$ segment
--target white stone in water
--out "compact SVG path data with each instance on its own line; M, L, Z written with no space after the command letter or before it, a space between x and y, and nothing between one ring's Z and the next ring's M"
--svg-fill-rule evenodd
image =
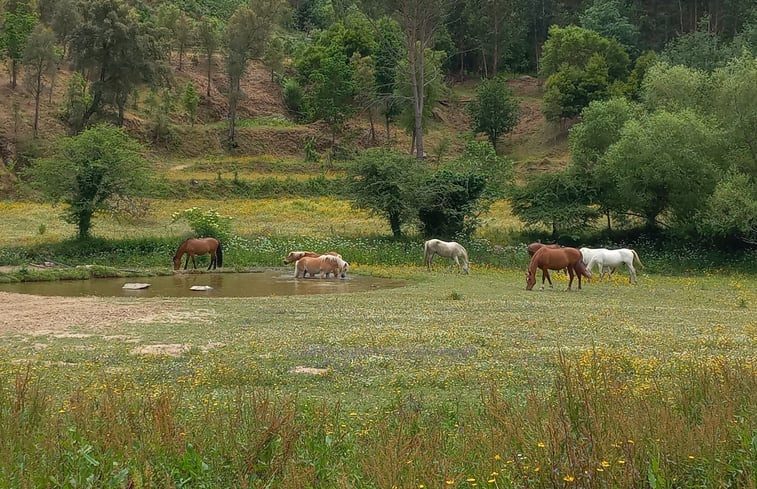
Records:
M190 290L197 291L206 291L213 290L213 287L205 285L195 285L190 287Z
M151 284L147 283L126 283L121 287L124 289L133 290L144 289L150 287Z

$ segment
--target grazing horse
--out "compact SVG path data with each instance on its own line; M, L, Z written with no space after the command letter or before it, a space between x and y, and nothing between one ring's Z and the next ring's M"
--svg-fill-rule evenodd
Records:
M526 290L531 290L536 282L536 269L542 269L542 290L544 286L545 277L549 282L551 288L552 284L548 269L558 270L567 268L570 279L568 289L570 291L575 274L578 276L578 288L581 289L581 279L582 275L590 279L592 276L591 272L587 270L582 261L581 252L577 249L568 247L564 248L555 249L544 247L536 252L531 259L528 270L527 277Z
M326 254L315 257L310 257L306 256L299 259L295 264L295 278L304 277L306 272L312 276L319 274L320 277L328 277L329 273L333 274L335 278L338 277L345 278L350 265L339 256Z
M178 270L181 265L182 255L187 254L186 262L184 268L186 271L190 257L192 261L194 270L196 268L195 255L203 255L209 252L211 260L208 269L222 267L223 257L222 250L222 246L218 240L211 237L205 238L189 238L182 242L173 258L174 270Z
M544 247L555 249L559 249L561 247L558 243L552 244L544 244L539 242L535 242L528 245L527 249L529 256L534 256L535 252Z
M591 267L588 265L592 262L595 255L601 252L608 251L608 248L595 248L595 249L583 247L580 250L582 254L582 260L585 265L593 272L593 262ZM607 272L610 276L616 269L610 267L603 269L601 266L598 270L598 273L600 273L600 280L603 274Z
M431 266L434 255L437 254L440 256L450 258L450 270L454 264L458 266L458 272L460 269L460 259L462 259L462 269L467 275L469 272L469 263L467 251L463 246L456 242L447 242L436 239L432 239L424 242L424 263L430 272Z
M612 271L624 263L629 271L629 283L637 283L637 278L636 271L634 267L634 261L641 267L643 266L635 250L623 248L612 250L605 249L603 250L595 250L588 263L588 268L591 269L596 263L601 270L600 279L601 280L606 268L612 269L607 276L611 276Z

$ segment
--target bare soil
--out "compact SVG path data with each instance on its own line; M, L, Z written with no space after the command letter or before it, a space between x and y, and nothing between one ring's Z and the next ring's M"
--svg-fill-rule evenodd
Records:
M168 301L143 301L132 303L115 302L98 298L52 297L0 292L0 303L4 304L0 317L0 334L15 333L38 335L61 333L70 327L78 326L97 331L102 331L110 325L127 322L144 322L152 320L158 320L171 312L172 308Z

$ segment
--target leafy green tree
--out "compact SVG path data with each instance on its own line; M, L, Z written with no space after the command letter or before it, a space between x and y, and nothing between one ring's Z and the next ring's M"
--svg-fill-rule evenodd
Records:
M193 82L189 81L185 86L182 95L182 104L187 114L190 118L191 123L193 127L196 120L198 105L199 107L199 95Z
M557 239L561 233L573 234L589 226L597 216L597 211L590 206L590 197L589 190L583 182L566 170L554 173L533 174L528 177L526 184L514 189L510 200L513 214L528 226L544 225L550 228L553 238Z
M606 216L608 229L611 229L611 213L620 209L617 185L613 176L604 171L601 162L607 150L620 139L621 132L626 123L643 115L643 108L619 96L608 100L591 102L581 113L581 122L570 129L569 144L571 157L570 173L580 180L590 191L592 203L597 204L601 212Z
M156 82L163 73L160 56L156 46L157 34L148 24L141 23L135 11L121 0L86 0L83 19L72 35L71 44L73 63L76 68L91 74L92 81L89 91L92 95L91 103L83 115L83 124L86 125L93 115L102 110L106 103L117 108L116 122L119 126L123 124L125 107L128 96L141 83Z
M263 63L271 72L271 82L274 82L275 78L274 77L276 72L281 73L284 67L284 60L286 56L284 45L282 38L278 36L274 36L270 40L263 55Z
M40 101L44 87L44 81L46 77L51 77L52 71L57 68L58 58L58 54L55 47L55 37L52 31L48 28L40 24L36 26L29 38L24 49L23 62L26 67L25 75L26 83L32 92L35 100L35 109L33 125L33 133L36 138L38 129Z
M478 141L471 139L466 142L462 154L450 165L455 169L473 174L483 175L487 184L482 196L482 205L488 206L491 202L505 198L513 183L514 171L513 162L505 157L498 155L493 145L487 141Z
M543 109L545 116L548 120L554 121L577 116L588 104L595 100L601 100L607 97L609 92L607 66L603 58L595 54L589 61L585 69L571 66L565 66L559 71L551 75L548 79L545 86L546 90L543 100Z
M567 66L585 70L592 59L596 59L596 55L603 59L607 66L607 75L610 82L624 78L627 74L630 61L627 53L616 40L604 38L598 33L594 31L575 26L569 26L562 28L555 25L549 29L549 36L543 47L541 63L541 74L548 77Z
M700 232L705 235L738 239L742 241L753 245L757 245L757 182L753 176L751 177L745 174L731 171L716 186L713 192L708 198L704 209L698 214L697 225Z
M372 56L375 65L376 87L377 95L379 99L380 111L384 117L387 145L390 140L390 122L400 113L400 105L395 95L397 76L397 67L403 51L402 31L399 25L394 19L383 17L377 21L377 30L382 34L377 39L377 45Z
M310 97L315 117L323 120L331 127L331 145L335 144L336 134L340 131L343 124L353 111L352 101L356 93L356 84L353 78L353 69L346 61L340 51L332 50L322 61L320 68L311 75L312 84Z
M517 49L517 45L525 33L526 25L521 20L523 16L524 2L520 0L468 0L464 14L467 18L466 27L469 34L477 45L477 50L481 52L484 69L484 76L495 78L500 70L499 65L508 54Z
M204 16L201 19L198 26L198 39L206 60L207 68L207 73L206 96L210 98L211 79L212 75L213 57L218 49L220 42L222 28L220 22L216 18Z
M519 104L514 98L512 92L503 78L483 80L478 86L476 92L476 97L468 107L468 111L472 118L474 133L486 133L492 145L496 149L496 144L499 137L511 131L517 124L519 116Z
M418 216L421 230L426 238L437 237L444 239L452 239L460 235L469 236L473 233L479 224L478 217L484 209L481 198L486 190L486 177L480 173L449 168L442 168L429 177L419 190L421 201L418 211Z
M349 169L350 193L353 199L353 205L357 208L365 209L388 220L394 237L402 236L402 226L414 218L417 212L418 190L426 172L425 165L416 159L389 149L374 148L364 151Z
M97 125L76 136L63 139L55 156L35 161L28 171L31 183L52 201L65 203L64 219L77 226L79 239L89 238L93 215L98 211L107 209L110 197L139 195L145 192L151 183L150 164L141 156L142 148L121 129L108 125Z
M11 88L15 89L17 85L17 78L18 68L21 63L24 51L27 41L33 30L37 20L28 3L24 1L17 2L15 10L6 12L3 21L3 27L0 31L0 45L3 53L10 61Z
M700 70L680 65L671 65L665 62L659 62L649 68L642 84L642 99L646 107L651 111L660 110L677 111L689 108L703 113L709 104L709 77L707 73Z
M180 72L183 68L183 60L186 49L193 44L196 36L197 28L195 21L183 12L179 16L176 25L175 36L177 48L179 52L179 60L178 69Z
M81 15L79 11L78 4L75 0L55 0L55 9L51 23L51 27L55 33L56 37L62 48L62 58L65 59L67 54L70 40L76 27L81 21Z
M642 119L628 121L621 132L619 140L608 149L602 164L606 166L605 170L616 180L622 204L628 213L645 219L647 226L651 228L665 222L677 224L681 230L692 224L690 220L701 207L716 185L723 152L721 134L703 118L690 111L672 113L664 111L658 111Z
M640 36L639 28L630 22L624 11L624 7L619 0L595 0L580 16L580 23L583 28L595 31L605 38L616 40L628 53L633 53L637 52Z
M732 52L729 46L723 42L716 33L705 30L698 30L694 32L682 34L670 41L660 55L661 59L673 65L682 65L690 68L709 72L725 65Z
M163 2L157 8L155 16L158 29L158 38L161 45L167 54L169 64L172 58L172 50L176 36L179 19L183 12L175 3L169 2Z
M375 144L376 138L374 124L374 118L379 100L376 87L375 66L373 60L370 56L361 57L359 53L354 53L350 61L354 74L354 78L356 86L356 92L355 101L360 109L366 112L369 118L371 139L371 142Z
M241 80L251 59L260 57L265 48L267 40L273 28L278 21L283 7L279 0L260 0L255 2L251 2L250 6L242 6L237 9L229 20L226 31L226 67L229 80L229 116L228 143L232 146L236 145L236 127L237 105L242 95L241 86Z
M711 77L710 85L714 89L711 99L711 112L719 119L729 141L728 158L741 171L747 174L757 175L757 57L745 51L741 56L733 59L724 67L715 71Z
M295 77L285 80L283 87L283 97L284 103L288 111L297 119L302 119L306 117L307 113L305 92Z
M85 126L85 115L87 110L91 103L91 96L87 91L87 82L80 73L74 72L67 82L67 84L61 116L68 127L71 134L77 134L83 130Z

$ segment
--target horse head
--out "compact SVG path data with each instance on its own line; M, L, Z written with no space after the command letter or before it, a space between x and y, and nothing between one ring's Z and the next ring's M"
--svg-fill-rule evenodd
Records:
M526 290L528 291L532 290L532 289L536 282L535 275L535 271L529 270L526 275L527 280L526 285Z
M173 269L175 270L179 270L181 265L181 255L178 254L173 257Z

